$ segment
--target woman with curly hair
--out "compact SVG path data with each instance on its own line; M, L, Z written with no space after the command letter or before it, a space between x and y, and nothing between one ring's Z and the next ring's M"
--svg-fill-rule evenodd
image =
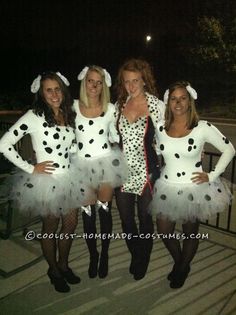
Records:
M42 217L42 232L41 245L44 256L49 266L47 274L56 291L61 292L67 292L71 290L68 284L75 284L80 282L80 278L74 274L68 265L68 259L72 241L70 234L74 233L77 224L78 216L76 207L78 206L79 200L74 199L73 184L71 180L70 169L69 151L73 143L75 137L74 132L74 126L75 114L72 110L72 100L68 88L69 83L67 79L58 72L49 72L39 75L33 82L30 91L36 95L33 104L33 109L28 110L9 130L0 140L0 152L16 166L22 170L11 176L11 184L10 197L16 204L17 208L23 213L31 212ZM14 146L26 134L30 135L37 162L33 165L23 159L15 149ZM61 219L60 237L56 237L56 233Z
M154 134L154 127L159 120L163 119L165 108L164 103L158 99L157 94L154 77L150 66L145 60L137 59L130 59L121 66L118 73L116 88L117 94L117 126L121 139L121 146L125 158L128 164L128 179L120 188L116 189L116 201L122 224L123 232L132 236L126 239L127 246L131 254L131 262L129 270L136 280L142 279L145 275L148 267L153 244L152 236L154 229L151 215L148 212L148 205L152 199L152 189L155 181L159 174L158 163L158 159L155 151ZM139 224L139 229L136 223L135 216L135 205L136 201Z

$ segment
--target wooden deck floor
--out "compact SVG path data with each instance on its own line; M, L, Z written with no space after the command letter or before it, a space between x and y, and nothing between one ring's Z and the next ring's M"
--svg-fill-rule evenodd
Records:
M25 241L21 232L16 232L7 240L0 240L0 269L5 272L5 276L0 277L0 315L30 314L41 315L75 315L79 314L88 315L108 314L125 315L183 315L187 314L196 315L231 315L236 314L236 240L234 236L202 226L201 233L208 233L209 239L201 240L198 252L193 261L191 272L184 286L180 289L171 289L166 278L172 267L171 259L160 240L155 240L150 264L146 277L139 281L135 281L128 272L129 256L124 240L112 240L110 249L109 274L106 279L89 279L87 275L88 255L84 239L76 239L73 243L70 258L70 264L74 271L81 276L82 280L80 284L71 286L71 292L64 294L55 292L46 275L47 265L41 255L40 244L36 241ZM120 222L116 208L113 208L114 232L120 232ZM29 228L40 232L40 223ZM80 219L77 231L78 234L82 232L81 221Z

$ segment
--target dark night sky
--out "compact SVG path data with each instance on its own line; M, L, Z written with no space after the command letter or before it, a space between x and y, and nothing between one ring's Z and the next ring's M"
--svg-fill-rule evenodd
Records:
M0 30L1 46L1 85L0 90L5 91L28 90L33 78L40 72L46 70L58 70L65 74L72 83L72 91L77 88L76 78L78 73L85 64L98 64L110 71L114 79L120 64L128 57L145 57L153 66L159 86L165 85L171 78L175 79L179 74L181 67L181 60L176 52L176 43L179 35L191 36L193 26L196 22L197 15L206 14L211 8L207 6L206 1L198 0L83 0L52 1L48 0L34 1L20 0L15 2L2 0L1 5ZM151 33L153 40L147 46L145 35ZM222 7L222 12L227 9L227 0L222 2L218 1Z

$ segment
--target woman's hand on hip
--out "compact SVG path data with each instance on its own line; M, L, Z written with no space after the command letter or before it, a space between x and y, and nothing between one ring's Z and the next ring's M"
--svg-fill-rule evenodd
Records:
M34 169L33 173L44 174L52 174L55 169L55 167L53 165L54 162L52 161L43 161L45 162L37 163L38 164L34 165Z
M207 173L205 172L194 172L191 174L196 175L191 178L192 182L197 184L201 184L205 182L209 182L209 178Z

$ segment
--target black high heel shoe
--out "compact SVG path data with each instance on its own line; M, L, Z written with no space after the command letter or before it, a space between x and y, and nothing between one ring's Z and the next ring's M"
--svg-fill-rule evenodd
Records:
M59 270L64 279L70 284L77 284L81 282L81 278L80 277L75 275L72 270L72 269L68 267L69 268L65 271L64 271L60 268L58 267Z
M90 257L90 262L88 272L89 277L91 278L95 278L97 276L98 270L98 262L99 256L98 251L95 255L91 256Z
M102 254L100 258L99 267L98 272L99 278L105 278L108 274L108 254Z
M51 284L53 284L56 291L59 292L65 293L70 291L70 288L66 282L63 277L56 277L50 270L49 268L47 274L50 280Z
M185 282L185 281L187 278L190 271L190 266L188 266L182 271L178 271L176 272L174 277L173 278L170 283L170 287L173 288L179 288L183 286Z

